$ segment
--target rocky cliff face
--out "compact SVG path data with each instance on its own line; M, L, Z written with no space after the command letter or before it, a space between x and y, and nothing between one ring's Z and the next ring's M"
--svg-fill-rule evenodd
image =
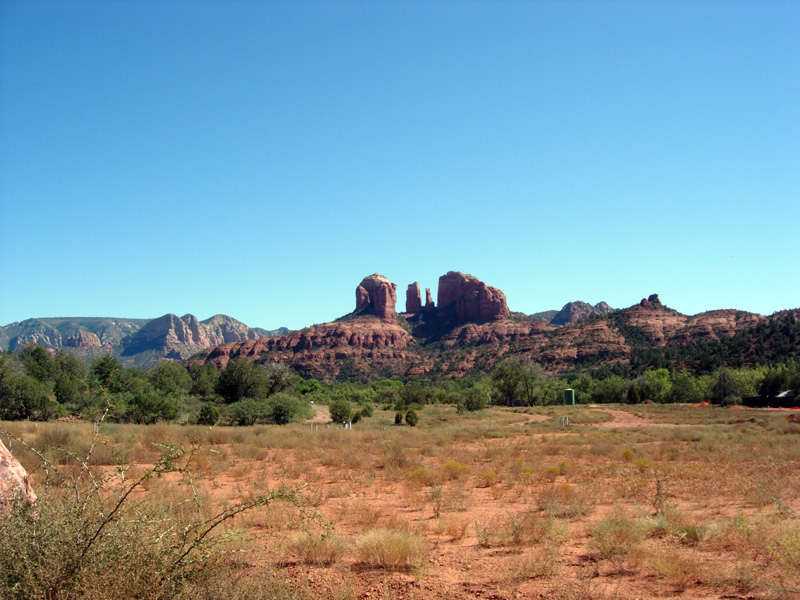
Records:
M428 288L426 288L426 296L425 309L428 310L435 308L435 306L434 302L432 298L431 290Z
M409 314L419 313L422 308L420 287L417 281L412 284L409 284L406 293L406 308L405 312Z
M182 359L208 348L231 342L283 334L289 331L285 328L272 331L257 328L252 328L228 316L216 315L204 321L200 321L192 315L179 316L168 314L156 319L86 318L51 318L31 319L0 327L0 350L14 350L28 343L40 344L55 352L66 351L85 361L90 361L110 353L120 358L124 365L147 369L163 358Z
M79 328L74 335L69 336L64 342L64 346L69 347L86 349L91 348L98 348L102 346L99 337L95 334Z
M356 289L356 312L363 314L373 314L387 321L396 322L396 285L380 274L376 273L364 278Z
M505 295L498 289L487 285L473 276L451 271L440 277L438 292L438 310L454 308L458 324L471 323L479 324L509 318L510 312L507 306Z
M557 325L562 325L576 323L594 316L606 314L610 313L614 311L606 302L601 302L593 306L585 302L579 301L567 303L557 314L552 317L550 323Z
M690 317L668 308L654 295L624 310L615 311L604 303L593 306L578 302L565 305L564 318L578 322L557 325L509 312L503 293L471 276L451 271L440 279L438 308L430 301L427 310L407 311L399 322L376 318L375 311L383 315L389 303L375 302L381 289L394 291L395 285L379 275L368 278L358 287L357 298L360 311L337 321L270 338L229 343L203 352L192 360L210 362L222 368L232 358L245 357L258 362L285 362L304 375L329 380L349 380L426 375L453 377L485 374L506 356L523 355L541 363L549 373L630 361L635 354L658 348L678 348L701 339L722 339L761 322L766 317L738 311L716 311ZM413 307L419 287L416 283L408 287Z
M269 362L287 362L301 373L323 379L336 379L343 371L369 373L382 372L390 376L399 376L404 372L406 363L419 361L415 351L404 351L413 341L412 336L397 324L370 316L360 316L345 321L322 324L274 337L230 343L208 350L193 358L194 362L210 362L222 369L232 358L245 357L258 360L265 356Z
M232 342L255 339L260 337L258 332L236 320L224 315L218 315L201 322L194 316L189 314L179 317L173 314L167 314L146 324L134 334L122 340L123 349L122 356L129 356L146 352L157 352L167 358L182 359L208 348Z

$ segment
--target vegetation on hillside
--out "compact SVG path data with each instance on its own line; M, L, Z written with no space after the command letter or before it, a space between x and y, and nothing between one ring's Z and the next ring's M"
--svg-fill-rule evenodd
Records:
M629 364L615 363L558 375L548 375L542 366L521 355L500 360L487 375L456 379L380 377L364 382L341 381L329 383L302 377L285 364L258 364L245 358L232 359L222 371L209 364L191 364L163 361L148 371L125 369L115 357L106 354L86 365L72 355L63 352L53 356L44 346L29 344L18 350L0 355L0 420L45 420L73 415L91 418L108 410L109 421L147 423L174 421L185 423L249 425L260 423L284 424L310 415L312 402L330 404L335 421L366 417L363 410L378 404L403 412L429 404L453 404L465 411L479 410L490 404L510 406L541 406L562 404L564 389L574 389L577 403L656 402L737 404L746 396L771 395L784 390L800 390L800 360L796 360L800 324L789 314L727 339L686 347L679 354L650 350L644 342L638 344ZM749 364L743 357L746 349L768 348Z

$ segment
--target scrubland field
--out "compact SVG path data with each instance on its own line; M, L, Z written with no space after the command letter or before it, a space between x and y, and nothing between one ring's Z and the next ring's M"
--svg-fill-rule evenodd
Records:
M464 416L449 406L425 406L416 427L394 426L394 412L380 411L349 430L327 426L325 409L318 406L313 422L285 426L225 427L102 424L96 434L91 423L0 423L3 441L31 474L39 500L34 510L20 507L1 517L0 546L1 598L245 598L383 599L549 598L562 599L715 598L800 598L800 428L793 412L669 405L522 408L495 408Z

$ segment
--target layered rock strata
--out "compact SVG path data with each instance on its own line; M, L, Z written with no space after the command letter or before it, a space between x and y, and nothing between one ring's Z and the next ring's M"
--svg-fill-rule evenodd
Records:
M420 312L422 307L420 287L417 281L409 285L406 292L406 313L413 314Z
M365 314L373 314L389 322L396 322L396 285L380 274L376 273L363 279L356 289L356 311Z
M438 299L438 310L454 307L458 324L469 323L483 324L487 322L509 318L511 314L508 308L505 295L501 290L487 285L473 276L451 271L439 278Z

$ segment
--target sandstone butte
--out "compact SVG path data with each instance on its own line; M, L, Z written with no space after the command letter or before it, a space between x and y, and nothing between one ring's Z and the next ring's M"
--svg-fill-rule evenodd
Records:
M0 510L3 510L13 498L20 497L25 500L32 503L36 501L36 496L31 487L28 474L24 468L11 454L4 444L0 440Z
M419 286L417 282L408 286L406 312L398 315L395 311L397 285L377 273L363 279L356 289L356 304L354 312L337 320L274 337L226 343L193 357L193 362L210 362L221 368L232 358L244 357L261 362L283 362L291 365L301 374L323 379L415 376L419 375L456 376L488 372L498 361L508 356L527 356L542 364L551 372L575 368L578 364L626 362L631 354L631 347L621 328L628 326L637 327L651 347L681 344L700 335L705 339L717 339L758 323L767 317L739 311L716 311L688 317L666 307L654 295L627 309L606 314L604 306L598 305L590 318L562 326L542 322L509 311L504 293L472 276L451 271L439 278L438 306L434 305L428 289L424 308L417 305Z

